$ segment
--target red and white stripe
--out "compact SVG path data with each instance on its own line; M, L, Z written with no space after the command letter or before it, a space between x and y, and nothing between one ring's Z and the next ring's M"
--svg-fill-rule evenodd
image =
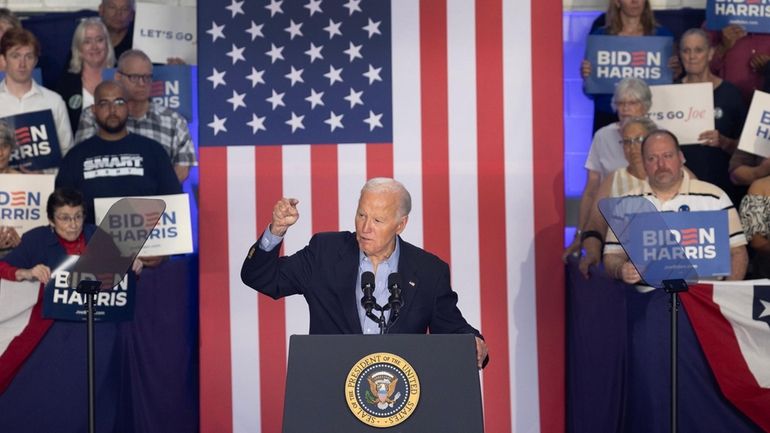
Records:
M770 331L765 321L753 319L754 295L755 285L770 285L769 280L753 280L755 281L727 282L691 286L689 291L680 295L693 328L721 390L725 397L755 423L765 431L770 431L770 345Z
M451 264L454 289L459 293L461 310L472 325L479 327L490 345L491 363L482 374L486 431L495 432L518 431L560 432L564 430L564 398L563 273L558 254L563 239L561 97L561 3L505 0L424 0L392 2L393 65L393 143L200 148L200 279L201 432L280 432L289 335L308 333L308 312L303 298L294 296L278 302L258 294L241 283L239 273L246 251L267 226L274 202L282 196L299 198L300 220L287 234L283 252L288 255L303 247L315 231L351 230L360 186L370 177L391 176L403 182L412 194L413 208L404 238L438 255ZM549 37L533 40L532 28L548 29Z

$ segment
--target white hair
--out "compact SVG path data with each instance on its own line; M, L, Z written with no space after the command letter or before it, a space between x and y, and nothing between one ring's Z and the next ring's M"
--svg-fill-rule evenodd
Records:
M361 190L361 195L365 192L379 193L386 192L390 192L399 194L399 205L398 212L400 217L408 216L411 210L411 198L410 194L403 184L391 178L380 177L370 179L365 183Z

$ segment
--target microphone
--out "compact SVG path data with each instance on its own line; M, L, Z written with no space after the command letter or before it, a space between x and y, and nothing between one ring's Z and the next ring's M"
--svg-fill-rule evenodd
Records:
M388 303L390 307L391 311L391 322L394 322L399 313L401 307L403 303L401 295L401 278L399 273L391 273L388 277L388 288L390 295L388 299Z
M363 292L363 296L361 299L361 303L367 314L367 316L370 314L376 303L376 299L374 298L373 293L375 289L375 275L371 272L368 271L361 274L361 288Z

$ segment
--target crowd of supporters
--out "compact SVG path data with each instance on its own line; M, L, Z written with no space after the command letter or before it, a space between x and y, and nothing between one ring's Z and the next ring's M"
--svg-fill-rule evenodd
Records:
M710 83L713 88L715 130L702 131L696 143L681 143L687 176L715 185L729 197L733 207L739 211L744 232L748 241L750 260L745 278L766 278L770 276L770 169L770 159L737 149L754 90L770 92L770 34L750 34L737 25L730 25L719 31L706 31L703 27L686 30L674 43L676 55L667 62L676 83ZM565 260L571 255L581 258L581 272L588 276L590 267L601 262L601 247L608 230L597 211L598 200L604 197L622 195L645 181L646 176L633 159L639 156L639 150L635 149L656 126L637 118L646 115L652 103L650 91L643 79L627 78L619 81L614 94L591 95L595 102L594 136L585 166L588 171L587 181L582 195L575 238L562 255ZM673 36L672 32L657 23L649 1L620 0L610 2L608 10L593 26L590 34L622 36ZM581 64L581 74L585 79L590 75L592 66L587 59ZM620 178L626 179L626 183L617 183Z
M96 136L97 129L92 110L95 89L104 79L104 69L116 67L115 81L126 88L129 117L127 125L130 132L149 138L165 151L180 182L187 180L191 167L197 165L197 156L186 119L176 112L150 100L153 64L143 52L132 49L134 0L102 0L98 9L98 16L81 19L74 31L66 69L60 72L51 90L34 79L34 73L44 48L33 33L23 28L23 23L12 11L0 7L0 71L5 75L0 83L0 173L57 173L57 168L38 170L12 163L11 156L17 149L13 122L1 119L20 114L50 109L63 159L76 144ZM18 233L0 219L0 258L22 241ZM167 63L180 64L181 59L169 58ZM101 196L114 196L111 191L103 191Z

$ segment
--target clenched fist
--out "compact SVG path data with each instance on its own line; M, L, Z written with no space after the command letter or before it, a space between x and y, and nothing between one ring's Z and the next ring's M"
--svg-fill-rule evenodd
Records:
M280 236L284 236L288 228L292 225L296 223L299 218L299 213L296 206L300 202L296 199L292 198L283 198L275 204L272 214L272 220L270 226L270 230L273 235Z

